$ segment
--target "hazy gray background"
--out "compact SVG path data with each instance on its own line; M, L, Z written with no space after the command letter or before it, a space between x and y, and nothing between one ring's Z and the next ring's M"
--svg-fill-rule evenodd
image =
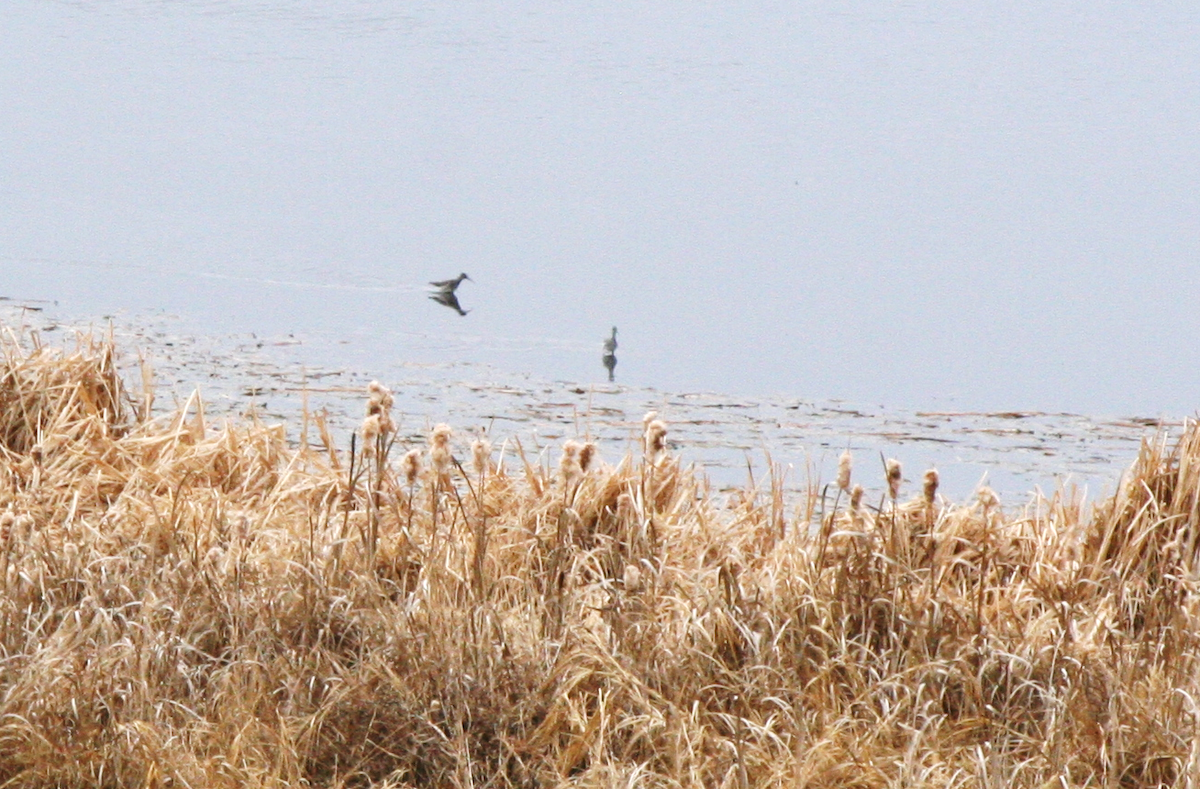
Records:
M363 362L457 358L560 380L601 381L600 344L612 323L620 327L618 382L670 390L828 398L919 408L1036 409L1156 416L1193 414L1200 390L1196 300L1200 236L1200 7L1184 2L889 3L389 2L7 0L0 11L0 295L57 300L55 309L77 317L140 309L176 312L195 331L289 334L336 340ZM422 285L461 271L474 277L460 289L466 319L427 301Z

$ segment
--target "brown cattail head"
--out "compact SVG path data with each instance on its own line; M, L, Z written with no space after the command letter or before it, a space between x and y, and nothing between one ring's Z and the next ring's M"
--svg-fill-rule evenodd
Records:
M471 446L472 452L472 463L473 469L477 475L482 475L488 471L490 458L491 446L490 442L481 437L473 442Z
M665 448L665 437L667 433L667 428L665 423L660 420L654 419L647 423L645 431L645 442L647 454L652 458L657 457Z
M452 461L452 456L450 448L451 428L444 424L438 424L431 433L429 441L429 448L430 462L434 471L439 478L448 477Z
M838 462L837 481L838 488L844 491L849 491L850 487L852 466L852 456L848 448L841 455Z
M578 442L571 440L564 443L559 470L564 485L569 487L577 483L582 476L582 469L579 457L581 446Z
M594 442L586 442L581 448L579 452L579 463L583 473L587 473L596 455L597 448Z
M410 487L414 485L421 472L421 451L418 449L412 449L403 456L401 463L401 471L407 483Z
M367 418L378 417L379 430L375 433L375 437L382 435L386 436L395 430L395 425L391 416L391 411L394 401L391 391L377 381L372 381L368 386L368 400L366 408ZM364 439L368 440L365 432Z
M390 409L394 403L394 399L390 389L377 381L373 381L368 385L369 403L373 403L384 409Z
M368 416L363 420L360 431L364 444L364 451L368 453L372 452L374 443L381 433L381 416L377 413Z
M898 498L902 481L902 467L900 461L893 459L887 459L885 462L885 468L890 497L895 501Z
M985 485L978 488L976 494L979 502L985 510L985 513L998 506L999 506L999 500L995 491L988 486Z
M928 506L933 506L936 499L936 495L939 483L939 472L935 469L931 468L925 472L923 479L924 482L923 489L924 500Z
M850 505L852 510L857 511L861 508L861 504L864 493L864 489L861 485L855 484L850 495Z

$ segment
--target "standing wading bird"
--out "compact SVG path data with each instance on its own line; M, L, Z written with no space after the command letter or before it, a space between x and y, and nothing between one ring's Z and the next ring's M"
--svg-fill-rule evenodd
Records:
M604 351L605 355L613 355L618 347L617 338L617 328L613 325L611 337L605 340L604 345Z
M618 346L616 338L617 330L615 326L612 329L612 335L604 341L603 349L602 364L607 370L610 382L615 381L615 369L617 362L615 352Z
M471 280L467 273L462 273L457 277L449 280L429 282L434 289L428 298L456 311L464 317L470 310L463 310L460 306L455 292L463 280Z
M458 277L448 280L430 282L430 285L439 291L445 293L454 293L463 280L470 280L471 278L465 273L461 273Z

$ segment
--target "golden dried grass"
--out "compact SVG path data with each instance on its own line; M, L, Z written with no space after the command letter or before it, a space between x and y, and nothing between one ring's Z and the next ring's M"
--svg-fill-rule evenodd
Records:
M125 392L108 343L85 341L73 353L24 348L9 335L0 372L0 583L0 784L15 786L189 786L794 787L1185 785L1197 775L1197 560L1200 501L1200 430L1191 422L1177 443L1147 442L1117 495L1089 513L1063 496L1007 512L990 493L956 507L935 500L936 482L912 502L890 501L878 512L863 505L861 491L787 521L776 475L768 496L750 490L724 505L665 447L665 423L647 419L644 451L611 467L594 460L595 447L569 445L559 470L523 461L512 471L477 443L464 470L449 428L438 427L427 450L394 445L386 390L372 389L362 453L338 453L322 425L323 448L289 446L282 428L255 421L209 426L198 399L159 419ZM849 489L849 456L837 484Z

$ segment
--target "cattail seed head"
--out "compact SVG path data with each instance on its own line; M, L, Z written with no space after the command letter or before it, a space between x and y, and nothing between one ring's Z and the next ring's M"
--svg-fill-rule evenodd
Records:
M837 487L844 491L849 491L850 487L852 466L853 461L849 448L840 455L838 463L837 480Z
M394 400L390 390L377 381L372 381L368 386L368 401L366 407L366 415L368 419L378 418L378 431L370 438L364 433L364 440L372 440L380 435L385 436L395 431L395 425L391 416L391 410Z
M390 409L394 403L394 398L389 388L376 381L372 381L368 386L369 401L376 403L384 409Z
M893 459L887 459L885 463L885 468L890 497L895 501L899 496L902 480L902 467L900 461Z
M587 442L581 448L579 452L579 463L583 473L587 473L595 457L597 448L594 442Z
M373 449L372 445L381 433L381 419L379 414L373 414L364 418L360 430L361 435L363 439L365 452Z
M581 446L578 442L572 440L564 443L562 456L560 460L560 475L565 486L571 486L577 483L582 476L582 469L579 458Z
M479 438L474 441L471 446L472 452L472 463L473 469L477 475L481 475L488 471L489 466L491 447L490 442L483 438Z
M646 450L650 457L655 457L665 449L665 437L667 434L667 428L665 423L656 419L649 422L646 426L645 436Z
M931 468L925 472L923 479L924 482L923 489L924 500L928 506L933 506L936 499L936 495L939 484L939 472L935 469Z
M986 485L979 488L976 493L978 501L983 507L986 513L999 505L999 500L997 495L993 489Z
M865 491L861 485L855 484L851 492L850 501L851 508L856 511L860 509L862 500Z
M406 453L401 460L401 471L409 487L414 486L421 472L421 451L418 449L413 449Z
M452 433L451 427L444 424L440 424L435 427L430 436L429 443L430 464L440 479L449 475L452 458L449 444Z

